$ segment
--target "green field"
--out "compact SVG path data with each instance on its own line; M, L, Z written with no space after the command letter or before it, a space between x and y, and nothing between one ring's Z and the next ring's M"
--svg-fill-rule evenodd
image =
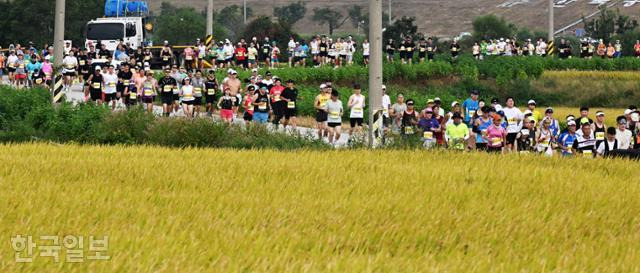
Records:
M0 233L5 241L0 249L0 266L3 272L429 272L437 271L454 272L639 272L640 248L640 188L637 178L638 163L622 160L563 159L513 155L500 157L484 154L464 154L418 151L304 151L184 149L27 144L17 145L0 145L0 197L4 206L0 218ZM34 263L16 264L10 238L18 234L34 236L53 235L109 236L108 261L86 261L76 264L66 263L64 247L58 264L34 251Z

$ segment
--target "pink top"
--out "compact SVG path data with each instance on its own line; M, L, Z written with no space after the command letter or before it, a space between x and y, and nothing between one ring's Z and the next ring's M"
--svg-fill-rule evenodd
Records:
M506 135L507 134L505 129L500 126L497 127L493 124L488 127L487 131L488 145L490 147L500 147L504 146L503 139Z

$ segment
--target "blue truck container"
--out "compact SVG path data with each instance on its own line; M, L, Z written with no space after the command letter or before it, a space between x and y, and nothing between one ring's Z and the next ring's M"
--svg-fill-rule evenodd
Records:
M148 5L146 1L139 1L117 0L106 0L105 5L105 16L108 17L133 16L148 16L149 12Z

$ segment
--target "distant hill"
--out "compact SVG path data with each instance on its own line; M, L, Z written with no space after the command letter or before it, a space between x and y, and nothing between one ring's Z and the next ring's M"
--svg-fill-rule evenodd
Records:
M403 16L415 16L420 32L441 37L452 37L457 35L461 32L471 32L471 21L478 16L492 13L502 17L520 26L524 26L530 29L547 31L547 0L392 0L392 15L397 18ZM328 31L326 26L321 26L310 20L314 7L334 7L344 11L345 16L348 8L354 5L359 5L368 8L368 0L301 0L307 3L307 17L296 24L295 28L297 32L307 34L324 33ZM597 5L589 3L596 0L556 0L557 3L570 3L564 7L555 7L555 19L556 29L566 26L582 17L597 11ZM285 5L299 0L247 0L247 5L253 9L255 14L272 16L273 7ZM192 6L200 10L204 10L208 0L152 0L148 0L152 10L157 10L163 1L166 1L178 6ZM608 3L617 3L614 8L619 8L621 12L640 20L640 2L630 7L623 7L623 0L612 0ZM242 1L234 0L215 0L216 9L235 4L242 5ZM338 29L336 33L355 33L356 29L347 21L342 28ZM383 10L387 12L388 0L383 0Z

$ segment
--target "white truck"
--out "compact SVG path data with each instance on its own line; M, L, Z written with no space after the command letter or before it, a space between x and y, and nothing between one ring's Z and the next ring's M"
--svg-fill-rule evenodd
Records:
M88 22L86 26L86 36L85 45L87 49L90 44L97 45L99 40L109 51L113 52L121 41L125 44L133 48L145 46L146 31L144 27L143 17L108 17L104 18L100 18Z

